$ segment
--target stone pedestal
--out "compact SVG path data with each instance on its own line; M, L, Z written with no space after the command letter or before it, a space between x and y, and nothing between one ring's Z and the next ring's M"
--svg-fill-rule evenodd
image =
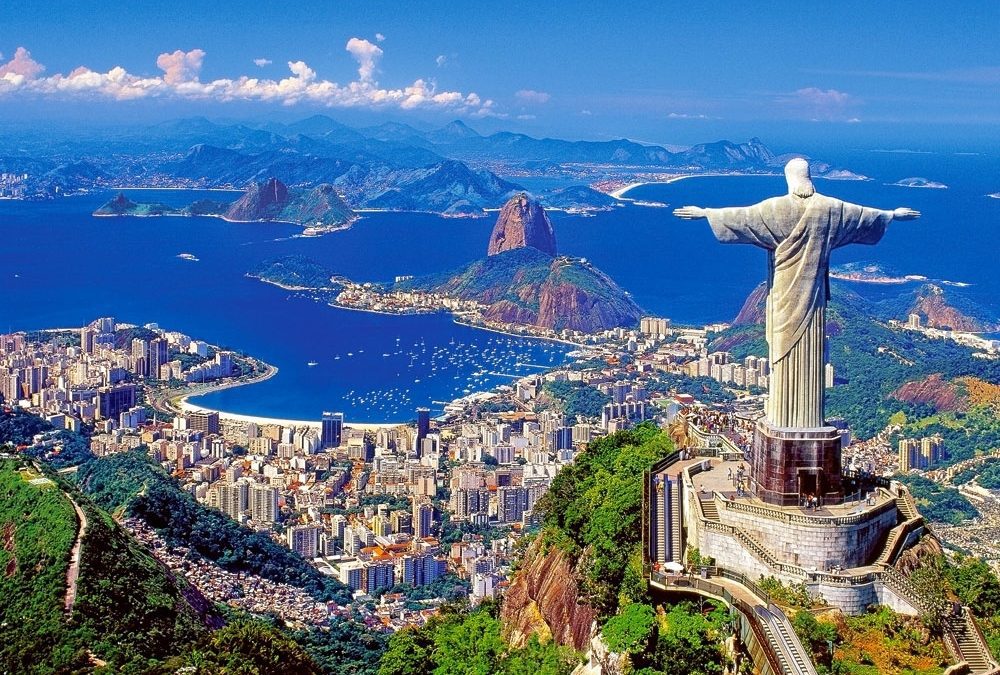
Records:
M812 495L820 498L822 504L837 504L843 501L841 478L841 442L838 430L833 427L822 427L811 429L786 429L770 427L765 420L760 420L755 429L751 475L752 489L761 501L781 506L793 506L801 504L803 498Z

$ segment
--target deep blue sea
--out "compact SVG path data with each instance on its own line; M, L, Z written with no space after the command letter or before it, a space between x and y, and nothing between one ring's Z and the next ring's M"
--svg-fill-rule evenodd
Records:
M89 214L110 195L102 194L40 203L0 201L0 331L80 325L105 314L137 324L150 322L263 358L279 368L278 375L264 383L227 390L196 399L199 404L238 413L284 418L317 419L323 410L340 410L357 423L412 420L417 405L440 409L442 403L469 391L483 390L564 361L568 346L521 339L455 325L448 316L389 316L337 309L243 276L262 259L295 253L306 255L355 280L380 280L453 268L484 254L494 218L458 219L422 214L366 214L351 230L318 238L289 238L299 229L288 225L229 223L213 218L94 218ZM1000 190L998 161L982 156L858 153L840 163L877 179L869 182L816 181L819 192L884 209L904 205L923 211L921 220L893 224L878 247L852 246L835 252L833 262L876 261L899 273L973 284L964 291L980 303L997 309L1000 290L1000 200L984 196ZM588 258L618 281L648 311L690 324L730 320L765 273L765 253L750 247L717 244L704 221L679 221L666 209L631 206L589 217L552 212L559 250ZM705 177L634 189L628 197L680 205L720 206L749 204L786 191L782 177ZM205 194L180 191L142 191L131 198L183 205ZM906 188L884 185L914 175L949 184L946 190ZM198 256L197 263L177 258L180 252Z

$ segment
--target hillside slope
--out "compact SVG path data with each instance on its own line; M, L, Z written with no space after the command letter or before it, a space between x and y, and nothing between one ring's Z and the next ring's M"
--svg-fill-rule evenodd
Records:
M0 532L4 533L0 564L4 570L0 583L0 663L6 672L46 672L84 668L94 656L116 670L147 666L148 659L166 659L223 624L213 607L182 579L178 579L154 559L105 513L58 478L44 476L22 460L1 460L0 465ZM79 524L72 502L76 501L87 515L88 527L83 538L75 604L70 616L63 614L68 562Z

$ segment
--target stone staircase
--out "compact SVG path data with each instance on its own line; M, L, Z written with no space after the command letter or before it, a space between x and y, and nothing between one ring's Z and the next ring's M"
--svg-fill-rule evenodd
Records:
M720 521L718 507L714 499L703 499L700 501L704 517L708 520L718 522Z
M897 509L903 514L905 520L910 520L921 517L920 516L911 497L907 491L904 495L896 498Z
M881 553L874 563L877 565L891 565L897 551L897 547L903 534L903 525L898 525L891 530Z
M993 658L980 632L967 608L963 608L962 613L949 618L946 622L946 629L953 641L953 645L959 651L961 658L967 665L971 673L978 674L996 673L998 669L998 664Z

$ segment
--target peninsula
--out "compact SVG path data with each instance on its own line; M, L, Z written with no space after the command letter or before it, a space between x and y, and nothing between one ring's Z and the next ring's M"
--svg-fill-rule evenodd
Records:
M356 282L339 277L316 261L292 256L264 262L247 275L288 289L317 291L330 305L382 313L403 314L451 311L460 322L510 333L548 338L565 338L565 333L594 333L618 327L634 327L643 314L629 293L587 260L558 254L551 222L539 202L521 192L510 199L500 211L487 248L487 256L450 271L415 277L399 277L392 283Z

